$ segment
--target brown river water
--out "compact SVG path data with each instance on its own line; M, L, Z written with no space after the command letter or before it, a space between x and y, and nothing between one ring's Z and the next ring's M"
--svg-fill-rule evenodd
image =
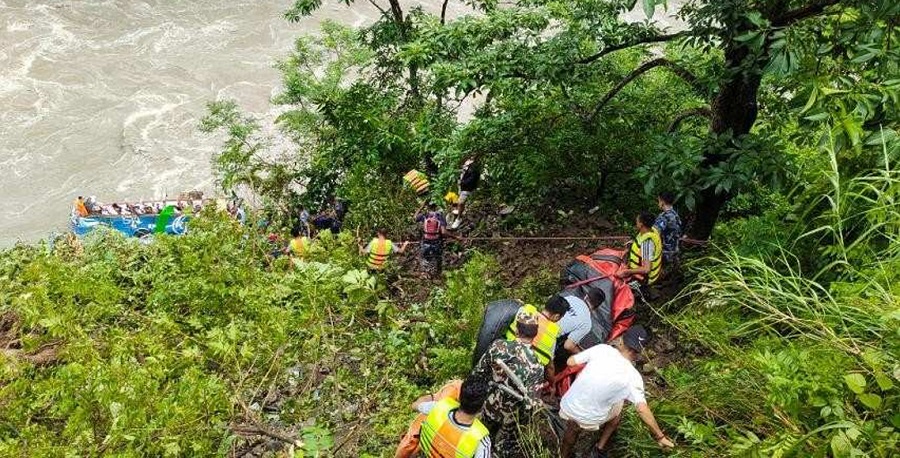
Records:
M20 240L35 241L66 229L73 197L94 195L101 201L154 199L192 189L216 192L209 162L221 141L197 130L207 102L222 98L235 99L246 111L271 119L270 97L279 90L279 75L272 65L290 50L296 36L316 31L321 20L330 19L349 25L362 25L376 18L376 10L362 0L349 7L336 0L326 0L315 16L293 25L280 16L292 0L64 0L56 1L0 0L0 248ZM439 11L441 1L403 2L404 8L421 3L426 10ZM463 2L451 2L450 16L469 13Z

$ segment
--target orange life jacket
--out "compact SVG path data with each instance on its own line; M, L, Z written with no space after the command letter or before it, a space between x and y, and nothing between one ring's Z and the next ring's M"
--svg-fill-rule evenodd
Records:
M297 238L293 238L289 243L291 254L297 257L304 257L309 250L311 243L310 239L305 236Z
M423 173L416 170L410 170L403 178L416 193L417 195L422 196L428 193L429 189L429 183L426 175Z
M89 215L89 213L85 206L84 202L80 199L76 199L74 202L74 206L76 211L79 216L85 217Z

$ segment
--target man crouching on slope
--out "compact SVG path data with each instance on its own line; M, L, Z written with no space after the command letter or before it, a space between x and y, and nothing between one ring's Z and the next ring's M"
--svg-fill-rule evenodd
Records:
M560 403L560 417L567 421L560 452L561 458L570 458L580 430L595 431L604 426L599 440L589 456L595 458L606 457L606 445L620 423L622 408L626 400L635 405L638 415L648 427L659 446L667 449L675 446L659 427L645 399L643 379L633 364L639 357L648 338L646 330L639 325L631 328L621 337L608 344L600 344L572 356L567 361L568 366L586 364L570 388L563 396Z

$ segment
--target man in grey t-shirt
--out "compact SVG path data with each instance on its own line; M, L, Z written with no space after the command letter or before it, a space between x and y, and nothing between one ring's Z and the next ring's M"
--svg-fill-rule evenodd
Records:
M558 323L560 330L560 336L567 336L564 345L565 349L574 354L584 350L578 345L591 330L593 325L591 312L604 302L606 298L604 293L600 289L594 288L589 288L587 294L582 298L572 295L564 296L570 305L569 310Z

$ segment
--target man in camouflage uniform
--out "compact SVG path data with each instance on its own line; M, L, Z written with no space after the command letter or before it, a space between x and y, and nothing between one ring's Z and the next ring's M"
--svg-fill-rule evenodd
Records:
M538 321L536 316L525 312L521 312L516 315L517 339L512 341L500 339L494 341L474 369L473 375L494 383L485 403L482 415L482 422L490 432L493 445L492 450L496 457L526 457L519 442L519 431L528 421L531 415L526 408L525 402L500 389L495 385L505 385L519 393L516 383L512 381L496 361L503 361L520 380L528 391L527 395L534 399L538 399L537 392L544 379L544 369L530 344L538 332Z

